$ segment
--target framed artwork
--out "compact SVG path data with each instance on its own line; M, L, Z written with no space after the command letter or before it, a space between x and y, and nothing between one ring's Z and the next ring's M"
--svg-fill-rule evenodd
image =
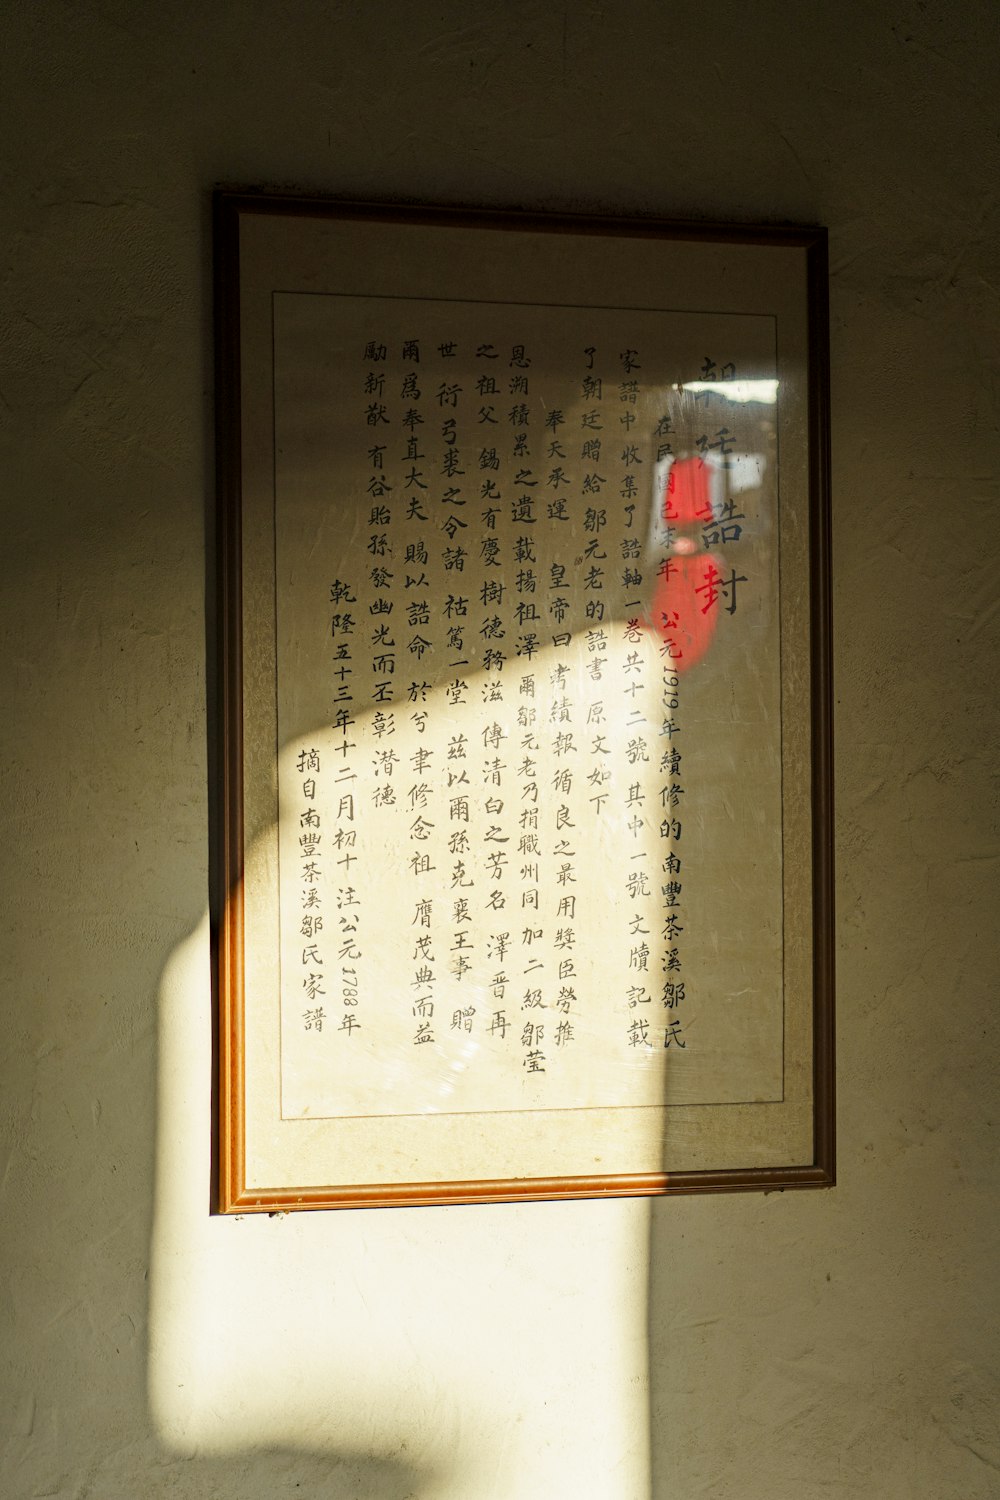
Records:
M818 1186L833 1182L833 1018L826 232L406 209L243 193L216 195L221 701L218 1150L219 1208L226 1212Z

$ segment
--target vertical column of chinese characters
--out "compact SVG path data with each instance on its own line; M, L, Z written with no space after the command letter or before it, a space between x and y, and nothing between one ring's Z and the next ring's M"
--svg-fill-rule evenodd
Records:
M449 716L449 733L445 747L444 786L448 813L446 847L450 862L449 897L453 935L449 958L450 968L460 984L471 962L467 932L473 920L468 893L474 886L470 864L470 816L469 739L464 723L470 695L469 599L466 574L468 524L465 513L468 500L464 492L466 432L459 433L459 416L466 414L461 383L446 376L437 385L440 431L437 439L439 459L438 542L444 587L443 626L448 679L444 694ZM471 1000L462 1000L452 1011L450 1030L463 1034L472 1033L476 1011ZM444 361L457 357L457 345L451 341L438 347L443 373L448 371Z
M336 800L336 821L332 834L332 856L337 877L343 876L344 883L337 888L337 958L341 1007L338 1031L349 1036L360 1027L357 1014L360 992L357 962L361 955L357 946L359 901L350 879L350 868L357 858L355 850L357 839L354 786L357 776L349 756L357 747L351 736L355 729L352 644L355 631L355 618L350 609L358 601L354 583L338 578L330 585L330 599L334 609L331 619L331 637L335 640L331 756L340 757L333 774L333 784L326 789Z
M541 847L540 840L538 709L533 659L540 649L540 617L537 596L538 521L534 491L539 487L532 461L531 359L523 346L517 346L507 361L504 464L509 479L513 590L508 590L507 623L520 667L517 690L516 745L511 747L517 791L516 866L520 883L519 944L522 1025L520 1035L523 1070L537 1075L546 1072L546 1024L543 988L544 966L539 904Z
M617 490L620 530L616 540L624 621L624 688L627 699L624 754L628 783L626 798L627 829L632 847L630 868L626 873L626 889L630 904L628 932L628 981L625 997L628 1019L627 1037L630 1047L651 1048L652 997L649 991L652 929L649 853L644 836L650 818L647 805L650 756L650 722L638 706L637 693L647 690L652 669L649 637L642 627L644 604L644 539L640 534L644 511L640 502L654 481L641 467L650 462L639 451L636 418L641 389L636 371L641 368L637 350L629 348L619 353L620 377L617 390L621 441L617 456Z
M524 461L529 458L528 370L532 360L518 347L505 362L491 343L477 351L491 363L477 387L481 399L480 495L482 523L489 533L480 552L484 571L479 600L483 606L483 662L488 674L482 695L488 709L483 726L483 769L484 869L490 925L486 954L494 1003L489 1034L504 1042L511 1024L507 1018L507 989L515 983L506 973L515 963L512 928L519 917L515 911L501 919L495 913L508 911L507 873L510 866L511 812L503 824L498 820L513 791L508 756L514 757L514 784L519 784L529 804L519 809L519 849L525 849L525 829L537 815L531 787L531 766L519 765L510 733L501 723L502 709L489 710L505 700L501 673L513 647L517 651L516 620L531 618L531 610L518 609L531 583L525 563L533 547L523 536L513 541L514 530L534 525L531 501L532 476ZM504 547L512 547L514 567L505 568ZM522 654L531 661L531 640L526 630ZM511 524L495 525L508 503ZM502 474L504 493L497 485Z
M359 900L350 880L350 867L356 860L355 782L357 778L350 753L358 748L352 738L356 725L354 710L354 662L353 647L356 636L357 593L354 581L337 578L330 584L331 636L334 646L331 717L332 740L328 754L336 761L331 784L325 790L336 799L336 824L333 828L328 855L333 859L335 876L345 878L337 890L337 959L341 1008L338 1030L349 1036L360 1027L356 1013L360 991L357 963L361 953L357 947Z
M541 746L536 672L519 672L515 777L518 790L517 857L516 866L520 883L520 962L522 1067L528 1075L547 1072L550 1023L545 1015L550 1000L545 983L545 917L541 903L544 841L551 835L539 825L549 817L547 799L539 803ZM532 451L545 437L532 431L531 414L541 406L551 431L562 415L531 389L537 377L531 373L532 360L524 345L516 345L509 360L507 422L510 430L507 466L511 484L510 529L514 589L508 602L508 620L517 660L529 669L541 646L538 587L540 500L536 493L540 482L531 463L541 455Z
M390 442L398 440L400 410L395 404L399 374L389 366L387 344L369 343L365 352L380 365L379 371L370 371L368 393L373 399L367 409L369 477L367 483L368 505L368 596L369 696L371 707L366 736L370 770L373 845L383 849L388 843L387 833L398 805L395 774L400 760L393 742L396 731L394 704L396 677L395 603L391 593L394 577L397 527L398 451L390 449ZM354 899L355 893L350 886L342 896Z
M572 517L579 514L580 495L573 492L572 476L576 471L575 434L564 411L573 406L572 391L552 391L544 402L545 520L549 531L548 565L544 579L547 586L551 644L556 653L549 668L547 730L552 795L545 802L544 846L551 856L551 879L547 884L550 908L544 915L550 937L546 948L557 958L548 1000L556 1018L552 1023L552 1040L564 1063L571 1056L579 1022L575 956L578 885L576 823L573 814L580 771L580 747L577 742L579 703L574 701L576 685L569 660L573 634L564 626L579 604L579 580L571 571Z
M552 757L552 798L546 798L545 843L551 851L554 884L548 884L550 909L543 914L552 936L546 950L555 956L556 965L549 991L549 1005L556 1018L551 1022L552 1040L563 1065L572 1057L579 1021L576 983L577 903L577 819L573 815L580 796L575 784L580 780L578 729L579 701L573 702L575 686L568 663L556 657L549 672L548 727ZM539 581L544 587L551 644L556 652L572 650L572 631L566 628L578 608L579 581L571 571L573 535L571 505L575 507L579 497L570 495L571 483L567 468L573 469L575 434L571 431L563 403L572 408L572 392L553 392L545 407L545 519L548 535Z
M662 927L661 931L662 1003L669 1013L664 1028L664 1047L676 1046L685 1047L682 1019L678 1012L685 999L685 981L681 978L682 964L679 940L684 930L679 915L682 891L681 877L682 863L678 850L682 836L682 823L679 815L680 803L685 790L680 781L682 753L671 741L661 755L660 769L663 780L660 790L661 811L660 836L666 842L663 846L660 887ZM676 713L679 706L679 677L666 659L662 673L664 728L669 737L679 730Z
M299 934L302 940L301 960L302 966L301 982L306 1006L302 1016L304 1030L321 1033L327 1016L321 1000L326 994L322 945L323 919L322 908L320 850L321 836L320 832L321 818L316 806L317 794L317 778L320 768L320 756L315 748L299 751L296 763L302 801L299 813L299 836L301 893L302 910Z
M480 729L480 768L475 805L483 837L474 868L484 894L480 920L489 927L482 959L487 966L491 1013L487 1032L496 1044L505 1044L510 1024L506 1011L508 980L506 965L511 935L504 919L507 907L506 879L509 836L497 820L504 810L504 774L508 767L501 752L508 735L491 706L504 702L501 675L506 659L507 626L501 612L508 591L503 579L502 541L496 522L501 515L502 496L498 483L501 465L499 402L502 396L499 352L491 342L476 345L476 360L484 362L476 379L476 433L469 433L470 452L475 454L481 534L474 580L470 580L469 597L482 613L475 644L485 675L480 692L487 710ZM467 792L458 804L464 817L470 804Z
M357 861L357 834L354 786L357 776L350 753L358 748L355 741L355 667L354 646L357 636L357 590L355 578L336 577L329 586L330 634L333 650L330 722L332 733L329 752L335 763L325 806L337 808L326 855L334 862L333 876L337 879L337 985L340 1008L337 1031L348 1037L361 1028L357 1013L360 996L358 931L360 903L351 882L351 865ZM367 371L361 378L361 410L370 424L375 420L381 383L378 373L369 367L385 354L371 345L365 349L362 362Z
M357 770L352 752L358 752L356 714L355 662L352 648L357 635L357 621L348 606L357 606L356 580L336 579L331 586L331 599L339 609L332 632L337 641L331 753L339 758L330 789L336 804L336 823L331 836L336 880L338 989L341 1009L338 1031L349 1038L361 1030L362 1022L359 1012L361 992L359 964L362 958L360 934L362 904L352 878L352 867L358 863ZM365 418L359 430L376 432L385 422L384 371L375 367L385 363L386 346L369 342L362 354L361 409ZM381 449L374 438L367 454L372 473L368 492L380 494Z
M436 825L432 816L436 796L434 750L426 743L431 685L424 660L434 648L432 618L434 610L431 571L430 467L434 437L424 393L428 378L422 367L420 339L412 338L403 343L399 392L405 445L401 454L401 574L403 616L397 626L405 636L405 699L409 707L409 721L419 738L416 748L409 753L405 802L412 908L412 1046L432 1046L436 1039L435 1004L437 978L433 897L425 888L437 868L431 845ZM439 387L436 398L439 409L447 399Z
M471 395L466 378L458 379L460 353L457 341L449 340L436 347L439 363L435 392L439 426L437 441L439 461L438 542L443 598L443 645L446 656L448 679L444 694L450 730L444 749L443 788L448 812L446 846L449 863L447 919L449 923L448 971L455 984L456 1003L451 1010L450 1030L465 1036L473 1032L476 1015L474 996L464 994L474 959L472 896L475 886L470 838L470 815L469 736L464 722L470 700L469 675L472 652L467 638L470 600L466 590L467 536L466 456Z
M649 723L643 706L647 698L651 665L647 637L641 623L641 574L636 519L637 504L648 483L644 472L648 459L641 450L639 415L642 393L640 351L630 347L618 352L615 419L618 428L611 456L617 494L618 534L606 544L617 554L619 596L622 602L621 715L622 735L619 742L623 775L619 794L628 858L623 878L627 897L629 970L624 994L627 1044L631 1047L651 1050L649 1008L652 1004L647 985L650 948L652 891L647 842L648 810Z
M507 659L508 621L503 614L509 595L502 552L502 527L497 529L504 499L498 483L504 455L499 406L503 396L500 357L493 343L477 346L477 358L485 361L476 382L477 410L476 458L479 481L480 519L483 531L479 549L478 602L482 612L478 635L485 678L481 690L486 712L482 721L477 809L484 835L476 869L485 890L486 919L490 927L485 957L492 971L490 980L492 1008L488 1032L497 1042L505 1043L509 1027L506 1006L508 952L511 939L506 915L509 836L497 821L504 808L507 732L498 718L503 697L502 672Z
M661 612L654 638L658 640L661 660L660 705L661 710L659 775L660 897L660 927L661 1005L668 1013L663 1022L663 1047L686 1048L681 1011L686 997L680 941L683 929L680 919L682 857L678 852L683 830L679 812L685 789L680 781L681 751L673 741L682 729L679 718L681 673L686 653L677 636L681 623L678 611L669 607L672 577L680 566L686 569L692 542L683 526L678 530L677 522L691 522L694 503L680 498L672 443L673 424L669 413L662 413L657 422L657 474L667 474L663 497L656 495L656 530L654 540L658 579L666 591L667 609ZM680 565L669 556L672 549L681 559ZM708 489L700 491L707 504Z
M449 679L444 693L449 712L449 732L445 749L444 775L448 814L447 852L450 858L449 896L455 937L451 957L456 976L461 983L470 961L466 934L473 918L468 893L474 888L469 830L471 783L469 775L469 737L464 723L471 693L467 676L470 664L467 641L469 597L461 591L465 577L450 579L443 606ZM464 475L453 419L446 419L443 432L445 443L442 472L452 478ZM467 554L456 530L441 554L445 570L453 574L464 574ZM463 1000L452 1012L450 1030L464 1034L472 1034L477 1010L471 1000ZM467 503L458 489L447 504Z
M625 777L622 804L630 858L624 876L629 906L628 927L628 982L626 988L627 1039L630 1047L652 1048L650 1010L652 999L648 989L652 900L650 854L646 839L648 816L649 721L636 705L647 695L652 667L648 650L648 637L637 618L626 619L623 632L625 651L622 688L625 703L623 752ZM626 524L635 519L626 512Z

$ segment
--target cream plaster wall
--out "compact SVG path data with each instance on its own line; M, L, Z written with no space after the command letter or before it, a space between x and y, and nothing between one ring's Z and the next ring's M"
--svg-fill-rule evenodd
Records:
M998 20L993 1L674 3L243 3L11 0L2 66L4 507L2 1015L0 1496L7 1497L413 1500L981 1500L1000 1494L996 1078L998 627ZM217 181L477 204L825 223L831 228L840 1000L840 1186L830 1194L412 1211L225 1221L207 1217L208 1021L205 554L212 477L208 190Z

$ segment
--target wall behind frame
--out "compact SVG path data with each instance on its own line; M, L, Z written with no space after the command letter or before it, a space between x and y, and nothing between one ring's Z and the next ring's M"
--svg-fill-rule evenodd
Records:
M210 7L45 1L11 6L3 88L5 423L3 714L5 811L2 1186L5 1252L2 1492L13 1499L294 1495L491 1500L534 1497L979 1500L997 1492L995 981L996 977L997 401L996 9L990 3L737 5L475 3ZM212 469L208 189L218 181L493 206L824 223L831 228L840 1032L840 1185L831 1193L666 1201L209 1220L205 547Z

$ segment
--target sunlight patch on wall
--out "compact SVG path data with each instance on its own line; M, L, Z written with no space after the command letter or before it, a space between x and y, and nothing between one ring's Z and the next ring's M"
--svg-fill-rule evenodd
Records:
M208 917L169 961L161 987L156 1209L153 1229L149 1375L150 1406L159 1437L176 1454L222 1455L281 1448L398 1459L402 1453L422 1478L415 1493L432 1500L526 1500L573 1492L611 1499L648 1497L646 1370L647 1203L623 1201L308 1213L278 1217L225 1218L209 1214L211 1022Z

